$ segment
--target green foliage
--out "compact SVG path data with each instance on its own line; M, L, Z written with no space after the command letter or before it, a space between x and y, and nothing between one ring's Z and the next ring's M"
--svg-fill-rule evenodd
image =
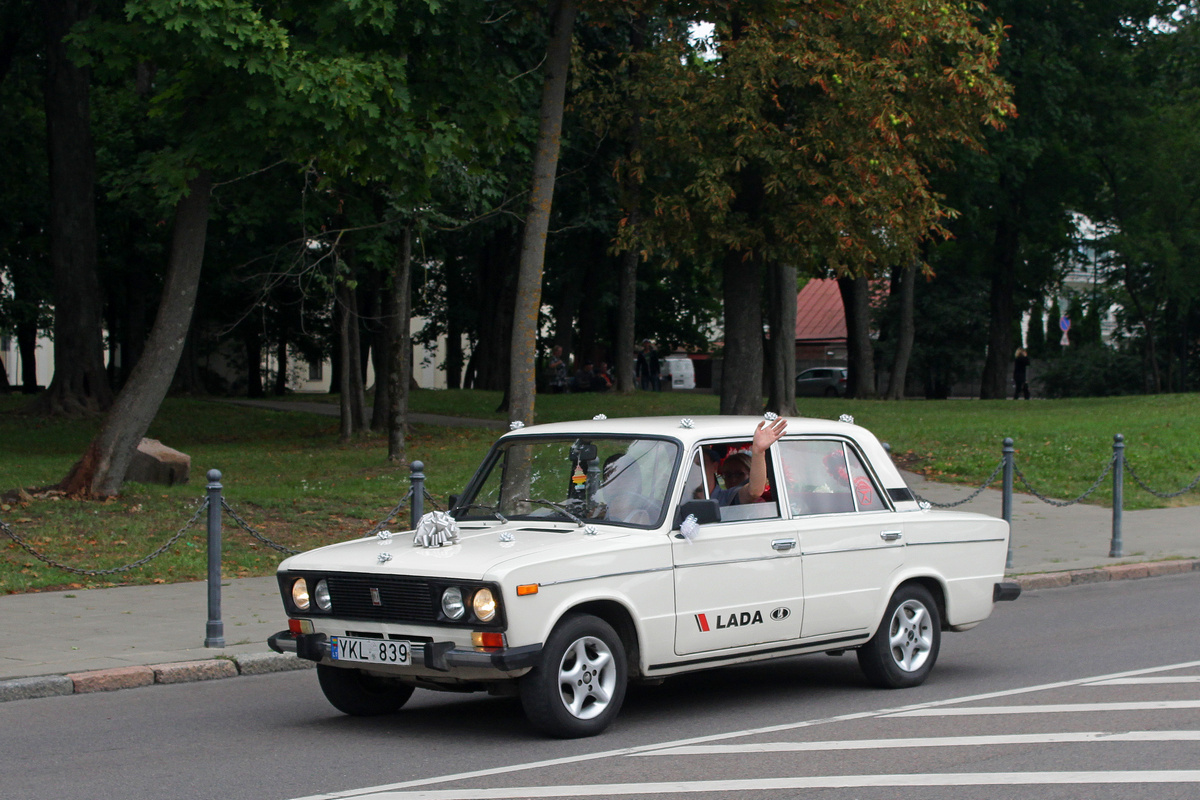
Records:
M748 7L717 17L717 60L701 64L677 57L684 48L682 28L664 39L664 47L637 62L642 85L637 101L646 111L649 158L679 164L673 185L657 190L647 241L670 255L684 249L710 254L734 251L799 263L803 270L866 270L910 256L918 242L939 225L947 211L928 185L927 170L949 157L951 146L975 143L984 124L1001 125L1010 111L1003 82L992 75L1000 34L998 27L981 34L965 7L939 6L932 10L909 0L879 0L863 4L774 2Z
M1093 342L1073 344L1061 350L1059 357L1046 362L1040 374L1033 379L1041 386L1041 394L1051 398L1084 397L1099 397L1138 394L1144 391L1140 359L1110 347Z
M1113 85L1112 111L1101 128L1091 154L1102 182L1085 210L1101 227L1102 235L1098 243L1115 301L1121 305L1123 329L1151 354L1146 360L1153 390L1186 388L1189 354L1195 347L1195 327L1200 317L1200 184L1195 178L1200 167L1200 97L1195 78L1200 72L1200 22L1195 4L1179 7L1168 25L1161 25L1138 41L1138 46L1117 61L1119 82Z

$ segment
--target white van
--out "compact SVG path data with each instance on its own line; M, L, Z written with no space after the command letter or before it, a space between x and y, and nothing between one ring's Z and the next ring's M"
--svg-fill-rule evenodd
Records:
M664 379L669 380L671 389L676 390L692 390L696 388L694 366L690 358L678 354L664 358L662 371Z

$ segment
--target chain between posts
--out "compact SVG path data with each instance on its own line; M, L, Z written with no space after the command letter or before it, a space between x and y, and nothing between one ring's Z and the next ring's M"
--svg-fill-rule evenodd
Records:
M1194 490L1200 483L1200 474L1188 484L1178 491L1167 493L1157 491L1149 486L1136 472L1132 464L1127 458L1123 458L1123 463L1129 474L1141 489L1160 499L1173 499Z
M222 507L230 516L240 528L247 532L250 536L276 551L290 555L298 554L301 551L284 546L271 540L250 526L229 504L222 495L220 502Z
M997 464L996 467L983 484L976 489L968 496L957 501L946 503L939 503L924 498L913 492L914 496L920 503L927 503L929 506L939 508L954 508L965 504L973 500L994 483L1004 466L1005 462L1002 458Z
M196 511L188 522L182 527L159 548L145 557L126 565L102 570L90 570L73 567L57 561L35 550L4 522L0 519L0 531L33 557L52 567L74 574L96 577L110 575L128 571L144 565L165 553L173 545L195 524L208 507L208 498L202 497Z
M410 486L410 488L401 499L397 505L389 512L389 514L367 533L364 536L365 539L375 535L394 519L403 509L413 496L413 490Z
M1115 456L1109 459L1104 469L1089 489L1075 499L1063 501L1055 500L1042 494L1035 489L1018 467L1014 463L1014 473L1028 491L1035 497L1045 503L1058 507L1067 507L1078 503L1086 499L1097 490L1105 478L1112 470L1117 460Z

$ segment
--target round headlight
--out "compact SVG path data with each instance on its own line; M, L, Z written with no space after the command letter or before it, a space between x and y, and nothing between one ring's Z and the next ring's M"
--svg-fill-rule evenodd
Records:
M307 583L304 578L299 578L293 582L291 592L292 600L297 609L303 611L307 611L310 606L310 598Z
M328 585L326 579L321 579L316 585L314 590L313 597L318 608L324 611L330 610L332 603Z
M497 603L490 588L480 588L475 594L472 603L474 613L477 619L482 622L490 622L495 618L497 611Z
M449 587L443 593L441 601L442 611L447 618L453 620L459 620L463 618L465 614L465 607L461 590L457 587Z

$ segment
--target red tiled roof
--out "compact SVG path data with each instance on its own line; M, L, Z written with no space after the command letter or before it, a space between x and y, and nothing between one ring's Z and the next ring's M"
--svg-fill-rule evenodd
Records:
M844 311L837 281L833 279L810 279L797 295L797 309L795 337L798 342L812 341L845 340L847 336Z

